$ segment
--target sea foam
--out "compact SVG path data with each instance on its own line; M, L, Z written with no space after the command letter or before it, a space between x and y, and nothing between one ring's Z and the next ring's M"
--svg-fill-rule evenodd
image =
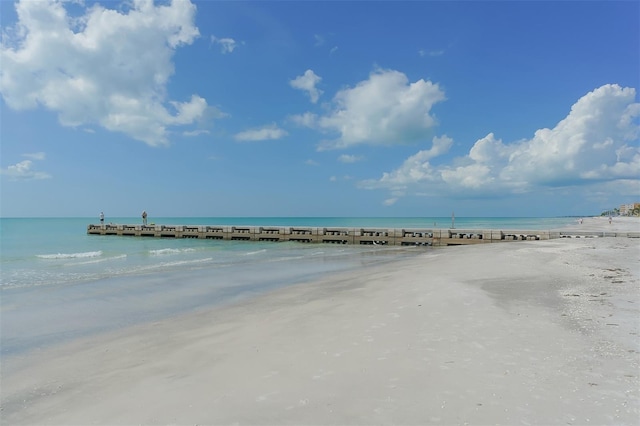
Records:
M169 255L195 251L195 249L191 248L178 249L166 248L165 249L149 250L149 254L154 256L161 255Z
M127 254L121 254L123 255L118 255L110 257L94 259L91 260L75 262L66 264L66 266L86 265L96 263L108 262L113 260L117 260L127 258Z
M90 251L92 252L70 253L64 253L50 254L36 255L36 257L43 259L64 259L83 258L87 258L98 257L102 255L102 251Z

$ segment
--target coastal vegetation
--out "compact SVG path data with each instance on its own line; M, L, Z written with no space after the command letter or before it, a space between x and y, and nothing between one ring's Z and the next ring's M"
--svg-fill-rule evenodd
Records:
M636 216L636 217L640 216L640 203L632 203L630 204L622 204L619 208L615 208L608 210L603 211L600 216Z

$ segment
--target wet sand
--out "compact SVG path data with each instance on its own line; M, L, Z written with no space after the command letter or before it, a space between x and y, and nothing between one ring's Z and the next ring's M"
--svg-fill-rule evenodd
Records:
M160 424L324 425L367 424L502 424L639 424L640 416L640 238L565 238L546 241L527 241L432 249L416 258L328 276L318 281L285 288L232 305L194 313L67 344L22 358L2 359L2 424L109 425ZM606 218L587 218L574 229L640 231L639 219L615 218L611 225Z

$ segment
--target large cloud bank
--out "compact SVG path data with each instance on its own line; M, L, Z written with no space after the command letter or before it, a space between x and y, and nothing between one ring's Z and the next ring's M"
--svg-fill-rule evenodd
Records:
M573 105L569 114L552 129L540 129L529 139L506 144L492 133L476 141L466 155L446 165L433 166L430 160L447 152L453 141L445 136L433 139L433 147L429 150L421 151L410 157L398 169L383 173L381 178L360 182L361 187L371 189L389 189L396 197L407 193L437 194L484 195L514 193L524 193L544 187L549 188L615 181L637 181L640 174L640 148L638 142L640 131L638 120L640 116L640 104L635 102L636 89L610 84L598 88L582 97Z
M56 0L16 2L17 25L5 32L0 49L0 93L12 109L30 109L42 106L57 113L60 122L65 126L99 125L108 130L121 132L153 146L168 143L168 127L190 124L202 117L207 107L206 100L195 94L183 102L166 100L166 86L174 70L172 57L178 46L191 44L200 33L194 23L196 8L189 0L174 0L168 4L156 6L152 0L133 0L129 10L123 12L104 8L97 4L84 10L82 16L71 16L65 7L70 4Z

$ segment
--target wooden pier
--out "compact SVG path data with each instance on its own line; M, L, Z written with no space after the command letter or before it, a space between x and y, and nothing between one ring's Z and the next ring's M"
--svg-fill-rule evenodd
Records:
M445 246L514 241L545 240L556 238L631 237L640 238L640 233L584 232L573 233L535 230L489 230L453 229L382 228L324 227L251 226L203 225L138 225L116 224L89 224L86 233L93 235L107 235L185 239L183 238L222 240L266 241L279 242L291 241L309 243L420 246Z

